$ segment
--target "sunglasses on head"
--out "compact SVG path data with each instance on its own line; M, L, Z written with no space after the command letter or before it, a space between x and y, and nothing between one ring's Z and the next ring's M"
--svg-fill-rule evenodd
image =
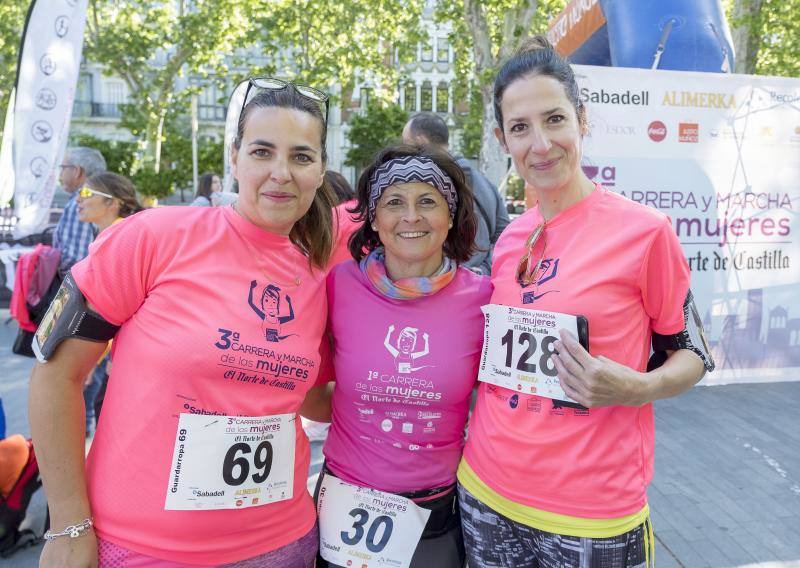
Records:
M524 288L530 285L536 281L544 258L546 243L546 239L545 230L546 222L543 222L535 228L526 241L526 251L518 265L516 273L516 279L520 286ZM537 261L533 263L534 255L534 248L541 237L543 244L542 249Z
M92 189L87 186L82 186L78 191L78 196L85 199L94 196L92 195L97 195L105 197L111 199L115 199L112 195Z
M329 96L322 91L315 88L296 84L296 83L275 78L260 78L250 78L246 89L241 111L243 111L246 105L251 99L251 92L254 96L259 90L276 91L280 91L287 88L291 88L304 97L311 100L320 105L324 111L325 124L328 124Z

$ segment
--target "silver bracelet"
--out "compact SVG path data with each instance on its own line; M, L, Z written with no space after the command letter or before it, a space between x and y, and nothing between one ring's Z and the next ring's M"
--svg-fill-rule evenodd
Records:
M92 528L93 524L92 518L86 518L85 520L78 524L66 527L63 531L54 534L50 529L45 533L43 538L47 541L51 541L58 537L68 536L71 538L77 538L87 533Z

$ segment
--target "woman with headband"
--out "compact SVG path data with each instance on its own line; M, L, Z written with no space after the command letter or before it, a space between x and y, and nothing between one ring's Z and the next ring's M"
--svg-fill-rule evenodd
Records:
M319 566L349 566L384 557L386 565L447 568L464 566L464 555L455 489L455 473L464 442L464 428L478 365L484 320L480 308L490 297L489 280L459 266L471 256L476 228L472 195L457 164L446 154L429 148L398 146L384 150L359 178L355 212L362 224L349 242L354 260L337 265L328 277L329 323L334 343L335 385L332 396L332 426L323 450L326 460L316 492L321 534Z
M319 541L313 504L306 487L310 451L296 416L308 390L315 384L322 361L320 349L326 321L325 268L332 246L332 193L324 183L327 97L319 91L276 80L251 79L232 152L233 173L239 184L239 199L234 206L211 208L163 208L146 211L105 230L92 246L88 258L72 268L52 315L55 330L75 316L86 322L56 347L51 342L57 331L42 340L42 357L48 361L34 368L30 390L31 427L51 512L51 526L39 566L184 568L190 566L282 568L313 567ZM94 341L115 331L113 365L100 423L85 464L81 382L105 346ZM273 331L266 330L269 317L281 322Z

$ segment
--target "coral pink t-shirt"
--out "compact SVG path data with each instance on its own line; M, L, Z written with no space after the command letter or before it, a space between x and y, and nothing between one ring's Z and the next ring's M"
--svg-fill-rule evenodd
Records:
M344 261L352 260L352 256L348 247L349 239L353 233L361 227L362 223L355 220L354 215L347 210L352 208L357 204L357 200L350 200L335 207L334 212L333 223L335 228L334 241L334 248L328 266L330 268Z
M506 228L495 248L492 275L494 290L490 303L586 316L589 323L590 355L601 355L640 371L646 370L652 330L662 334L678 333L685 327L682 307L689 287L689 269L668 217L598 186L590 195L546 223L543 271L537 284L522 290L515 277L517 266L524 253L526 239L542 220L538 208L528 211ZM555 513L584 518L615 518L636 513L646 505L646 488L652 476L654 439L653 405L638 407L616 406L587 410L564 407L551 399L520 393L481 383L463 457L475 473L488 487L512 502Z
M335 386L332 424L323 450L332 473L349 482L389 492L400 493L442 487L453 483L463 447L465 425L471 393L475 384L482 340L483 316L480 308L488 301L491 291L490 280L461 267L451 282L435 294L412 300L399 300L386 297L374 288L353 260L334 267L328 279L329 323L334 339Z
M164 510L179 413L263 416L296 412L317 377L320 363L319 347L326 323L325 272L310 270L306 259L288 238L263 231L238 215L231 207L215 208L169 207L142 212L104 231L90 247L90 255L71 270L78 286L97 311L111 323L122 325L113 343L113 366L99 426L88 457L88 486L98 536L120 546L151 556L182 563L221 564L258 556L299 539L311 529L315 521L314 508L306 487L309 462L309 445L297 419L293 499L244 509L187 511Z

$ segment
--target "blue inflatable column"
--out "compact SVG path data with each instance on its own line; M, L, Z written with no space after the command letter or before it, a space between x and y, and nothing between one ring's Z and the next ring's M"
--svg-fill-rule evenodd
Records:
M731 36L720 0L599 0L607 23L609 49L612 66L652 68L660 45L664 49L656 66L660 69L717 72L732 72L734 62Z

